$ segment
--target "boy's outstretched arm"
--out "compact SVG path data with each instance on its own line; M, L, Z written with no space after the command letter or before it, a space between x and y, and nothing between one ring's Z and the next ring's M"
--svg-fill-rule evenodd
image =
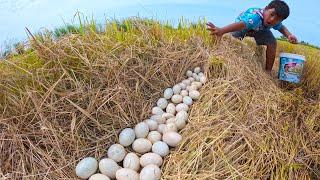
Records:
M226 33L237 31L243 30L246 26L244 22L238 22L230 24L224 27L220 28L214 25L213 23L209 22L206 25L208 26L207 30L211 31L211 34L214 35L221 36Z
M286 27L287 26L282 25L282 28L278 31L281 32L287 39L288 37L289 42L292 43L296 44L298 40L297 40L296 36L291 33L290 32Z

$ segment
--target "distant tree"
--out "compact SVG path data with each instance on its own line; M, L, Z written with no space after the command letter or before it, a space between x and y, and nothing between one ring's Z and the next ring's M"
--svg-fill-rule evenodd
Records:
M280 39L284 40L288 39L283 35L282 36L281 34Z
M319 47L315 45L313 45L307 42L302 40L300 43L301 44L311 47L318 49L320 49L320 47Z

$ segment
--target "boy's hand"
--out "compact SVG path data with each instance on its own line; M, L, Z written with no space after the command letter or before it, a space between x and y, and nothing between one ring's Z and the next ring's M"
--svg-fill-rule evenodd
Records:
M222 30L221 29L221 28L216 27L213 23L209 22L205 24L208 26L207 30L211 31L211 35L223 36L222 35L224 34Z
M296 36L291 34L291 35L288 36L288 39L290 43L296 44L298 40L297 40Z

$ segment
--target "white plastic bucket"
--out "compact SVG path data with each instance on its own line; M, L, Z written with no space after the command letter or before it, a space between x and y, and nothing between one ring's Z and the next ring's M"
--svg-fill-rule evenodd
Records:
M305 61L305 57L301 55L288 53L280 53L279 57L280 57L279 71L278 78L281 80L290 82L295 83L299 83L301 79L302 74L304 65L306 60Z

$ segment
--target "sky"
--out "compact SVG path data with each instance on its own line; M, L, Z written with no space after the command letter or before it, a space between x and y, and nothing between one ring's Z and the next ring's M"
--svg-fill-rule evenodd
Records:
M251 7L258 7L263 8L271 1L267 0L213 0L156 0L98 0L0 0L0 47L2 48L7 44L14 42L25 40L27 38L25 26L33 33L46 29L52 30L57 27L63 26L66 23L75 23L74 15L78 11L89 17L92 17L100 23L104 23L106 19L116 18L119 19L135 16L151 18L166 21L168 20L173 23L177 22L182 16L186 19L196 21L200 18L205 18L220 27L233 23L236 17L243 11ZM283 22L292 33L296 35L298 39L320 46L320 39L318 34L320 26L320 12L318 8L320 5L320 0L285 0L289 5L291 12L290 17ZM278 38L281 34L279 32L273 31Z

